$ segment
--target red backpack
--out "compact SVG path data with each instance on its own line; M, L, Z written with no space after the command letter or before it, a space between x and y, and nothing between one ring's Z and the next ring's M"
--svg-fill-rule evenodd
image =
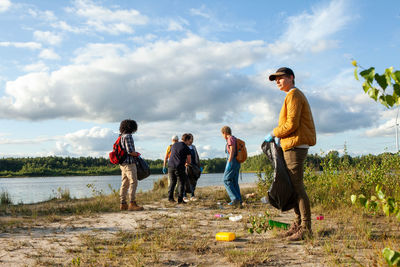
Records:
M125 160L127 157L127 153L122 147L121 140L121 136L119 136L115 142L113 146L113 151L109 153L110 162L114 164L122 164Z

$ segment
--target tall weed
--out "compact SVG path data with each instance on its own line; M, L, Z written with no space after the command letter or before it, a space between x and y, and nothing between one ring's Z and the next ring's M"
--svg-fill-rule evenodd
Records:
M8 192L6 191L2 191L0 195L0 204L3 205L9 205L13 204L10 196Z

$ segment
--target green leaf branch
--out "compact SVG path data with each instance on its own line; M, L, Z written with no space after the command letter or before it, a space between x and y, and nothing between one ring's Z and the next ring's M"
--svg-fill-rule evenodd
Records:
M377 212L380 208L387 217L391 216L395 216L400 222L400 201L397 200L390 196L386 196L382 189L382 185L378 184L375 189L376 196L372 195L368 200L363 194L357 195L351 195L351 201L353 205L357 205L362 206L368 211Z
M388 108L400 105L400 71L393 68L394 67L387 68L383 74L376 73L374 67L372 67L365 69L358 64L354 59L351 64L355 67L354 71L354 75L356 80L360 81L360 76L363 81L362 87L364 91L368 96L376 101L378 101L383 105ZM359 72L360 68L362 70Z

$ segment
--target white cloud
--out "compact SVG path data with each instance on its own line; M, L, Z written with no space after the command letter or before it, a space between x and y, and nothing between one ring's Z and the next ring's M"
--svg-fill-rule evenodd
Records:
M136 36L129 39L132 40L132 41L137 43L142 44L155 40L157 37L156 35L152 34L147 34L144 36Z
M134 31L133 26L138 25L143 25L148 23L148 18L135 9L118 9L112 10L98 5L94 2L89 0L76 0L73 7L66 10L86 19L86 25L91 28L95 29L96 31L109 33L110 34L117 35L123 33L133 33Z
M0 13L7 11L11 6L13 4L8 0L0 0Z
M125 45L121 44L112 44L92 43L83 48L80 48L75 51L76 57L72 60L76 64L90 64L97 60L106 60L106 59L110 60L115 59L119 60L127 53L129 53L129 49Z
M210 145L203 145L205 146L200 146L196 147L200 158L208 158L223 157L223 154L221 153L222 149L221 148L217 148Z
M0 47L7 47L24 48L30 49L32 50L41 49L41 44L36 42L0 42Z
M208 121L222 120L228 110L233 111L240 107L231 107L231 102L238 93L246 90L252 84L245 75L231 73L231 69L246 67L263 58L265 51L262 41L225 43L211 42L196 36L190 36L179 41L161 41L130 51L123 46L94 44L80 50L73 65L65 66L51 73L32 73L6 83L6 96L0 98L0 108L2 116L35 120L51 118L74 118L98 121L118 121L122 118L133 116L139 120L180 120L186 117L187 113L205 112L209 114ZM38 101L33 106L31 101Z
M194 16L199 16L207 19L211 19L212 17L206 9L207 8L203 5L199 8L191 8L190 10L190 14Z
M45 142L49 142L57 140L57 137L38 137L36 138L24 139L6 138L0 138L0 145L23 145L40 144ZM1 137L1 133L0 135Z
M80 130L73 133L69 133L64 136L61 141L57 142L56 147L54 153L58 155L65 155L65 154L78 156L82 155L91 156L104 156L112 150L112 146L118 134L107 128L93 127L94 128Z
M60 58L60 56L56 53L55 53L53 49L43 49L39 55L39 58L47 59L52 60L59 60Z
M334 40L318 40L320 41L316 41L310 48L310 51L314 53L322 52L323 51L334 48L338 47L338 42Z
M199 8L192 8L189 10L190 14L195 19L193 24L198 27L198 31L201 36L207 36L212 39L216 38L215 37L216 33L221 32L234 32L241 31L250 32L254 32L254 21L247 22L239 21L221 20L221 16L217 14L219 11L210 9L205 5L203 5Z
M59 35L52 32L46 31L35 31L34 33L34 37L36 41L52 45L57 45L61 43L62 39L63 38Z
M76 51L77 56L70 64L50 73L30 73L6 84L6 94L0 100L0 114L6 118L14 118L30 120L65 118L104 122L117 122L130 116L143 123L167 121L172 129L181 128L182 121L189 120L190 124L213 125L218 129L221 123L228 122L240 132L266 133L275 126L284 95L275 88L274 84L265 82L265 74L273 70L269 70L253 77L241 74L236 71L263 61L268 49L267 45L261 41L237 41L228 43L212 42L194 35L190 35L179 41L159 41L147 44L134 50L119 44L90 44L86 47ZM312 86L306 94L312 107L318 132L331 133L371 126L378 117L375 109L362 96L362 92L349 94L342 93L337 88L351 91L354 86L349 81L352 74L347 70L338 74L331 84L316 88L314 93ZM154 131L159 131L161 126L156 126ZM302 72L296 76L301 80Z
M306 52L318 52L337 47L337 41L328 39L330 38L336 33L344 28L351 19L346 0L335 0L330 2L327 6L319 6L313 9L311 13L305 12L299 15L293 16L288 18L288 28L278 41L271 45L270 48L272 52L280 54Z
M30 8L29 7L28 12L32 17L41 19L45 21L53 21L57 20L57 18L52 11L47 10L45 11L38 10Z
M378 120L376 124L377 124L376 127L365 131L365 135L369 137L393 137L395 136L396 126L396 118L397 120L397 125L398 125L400 124L400 119L399 108L394 108L388 109L384 108L381 112L378 113L380 120ZM400 136L400 127L398 126L398 133ZM373 103L372 99L368 99ZM377 103L374 105L378 105Z
M370 129L365 132L366 136L371 137L393 137L395 136L396 128L396 123L395 118L392 119L380 125L376 128L372 129ZM400 135L400 128L398 128L398 132Z
M83 27L74 27L68 24L67 22L63 21L56 21L50 24L54 28L62 30L67 32L71 32L77 34L81 33L85 33L86 32L90 30L86 28L88 27L81 28Z
M167 24L168 26L167 30L170 31L183 31L185 30L185 26L189 25L188 21L181 18L177 19L179 20L173 19L175 20L169 20Z
M24 67L22 69L26 72L47 72L49 69L46 64L42 63L44 62L39 61L39 62L23 66Z
M93 127L92 128L79 130L75 132L65 134L65 135L49 137L43 136L32 138L21 139L9 138L0 138L0 145L13 145L26 146L39 145L43 147L45 146L51 146L42 151L31 155L40 156L56 155L59 156L84 156L103 157L107 157L109 152L112 150L112 146L119 134L107 128Z

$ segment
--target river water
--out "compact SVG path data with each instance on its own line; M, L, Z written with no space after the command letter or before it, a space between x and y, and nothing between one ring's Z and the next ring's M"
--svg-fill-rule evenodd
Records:
M96 192L101 192L105 194L110 194L113 190L119 190L121 183L121 175L115 175L113 176L86 176L52 177L30 177L8 178L0 178L0 192L7 192L11 199L13 204L18 204L22 203L27 204L45 201L55 197L59 194L57 189L65 190L69 189L71 198L83 198L95 196ZM205 186L223 185L223 173L212 173L210 174L202 174L198 182L198 187ZM141 181L139 181L137 191L147 191L152 189L154 182L163 177L163 175L152 175ZM258 179L255 173L243 173L239 183L252 183L257 181Z

